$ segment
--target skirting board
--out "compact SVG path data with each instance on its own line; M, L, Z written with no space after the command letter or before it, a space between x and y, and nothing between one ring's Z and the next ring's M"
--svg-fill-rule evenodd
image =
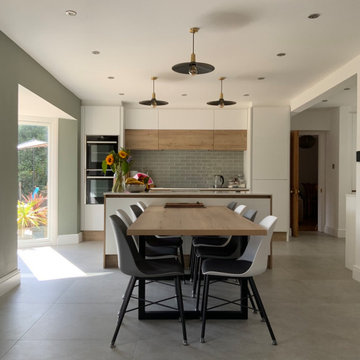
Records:
M352 278L357 281L360 282L360 267L356 265L353 266L353 271Z
M325 233L332 236L339 238L344 238L345 236L345 230L343 229L337 229L327 226L325 226L324 229L324 233Z
M0 296L1 296L20 284L20 274L19 270L15 270L10 273L0 278Z
M58 239L57 244L60 245L66 245L79 244L82 240L82 234L81 232L77 234L58 235Z

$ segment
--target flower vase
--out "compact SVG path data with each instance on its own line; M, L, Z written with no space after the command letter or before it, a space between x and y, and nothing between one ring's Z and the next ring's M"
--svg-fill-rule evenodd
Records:
M112 190L112 192L119 193L117 192L122 192L124 191L123 180L123 176L121 171L117 172L115 172L114 177L113 185Z

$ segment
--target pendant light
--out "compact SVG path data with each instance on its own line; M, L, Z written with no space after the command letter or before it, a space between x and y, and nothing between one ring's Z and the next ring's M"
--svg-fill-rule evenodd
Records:
M194 39L195 33L199 31L199 27L194 27L190 29L190 33L192 33L193 40L192 43L192 51L191 58L190 62L182 63L174 65L172 68L173 71L184 74L192 74L190 75L202 74L212 72L215 68L215 67L209 64L205 63L196 62L196 58L194 50Z
M223 93L223 80L227 79L224 77L220 77L219 79L221 82L221 89L220 96L219 100L215 101L211 101L206 103L209 105L218 106L221 108L223 108L224 106L233 105L237 103L233 101L224 100Z
M157 77L151 77L151 79L153 82L153 89L152 96L151 100L148 100L140 101L139 104L144 105L151 106L154 108L157 106L167 105L168 103L169 102L158 100L156 99L155 92L155 79L156 81Z

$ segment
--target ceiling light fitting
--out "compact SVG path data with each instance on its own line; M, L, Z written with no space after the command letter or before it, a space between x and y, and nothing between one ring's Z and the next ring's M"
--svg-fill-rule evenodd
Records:
M186 74L196 75L197 74L202 74L212 72L215 68L215 67L209 64L205 63L196 62L196 58L194 50L194 39L195 33L199 31L199 27L194 27L190 29L190 33L192 33L193 40L192 41L192 52L190 62L177 64L172 67L172 70L179 73Z
M281 52L283 53L278 53L277 56L280 57L286 56L286 53Z
M140 101L139 104L144 105L151 106L154 108L157 106L167 105L168 103L169 102L158 100L156 99L155 92L155 79L156 81L157 77L152 77L151 79L153 82L153 89L152 96L151 100L148 100Z
M315 13L311 14L307 17L310 19L316 19L320 17L320 14L318 13Z
M221 89L220 96L219 100L215 101L211 101L206 103L209 105L218 106L221 108L223 108L224 106L233 105L237 103L233 101L224 100L223 93L223 80L227 79L225 77L221 77L219 80L221 81Z
M264 77L259 77L256 79L260 80L264 80L266 78Z
M115 79L115 77L113 76L108 76L107 78L111 80Z
M350 87L343 88L345 89L343 90L347 91L351 89Z
M100 51L95 50L91 52L93 53L91 54L98 55L100 54Z
M71 16L76 16L77 14L77 12L73 10L66 10L65 13L66 15Z

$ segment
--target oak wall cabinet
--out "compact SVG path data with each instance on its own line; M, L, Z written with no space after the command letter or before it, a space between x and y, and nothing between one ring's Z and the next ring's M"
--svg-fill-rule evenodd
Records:
M243 151L247 150L247 130L214 130L214 143L213 150L233 151L237 150L238 151Z
M137 130L127 129L125 132L125 148L133 150L159 150L159 131L151 129L141 129Z
M213 130L159 130L159 150L213 150Z

